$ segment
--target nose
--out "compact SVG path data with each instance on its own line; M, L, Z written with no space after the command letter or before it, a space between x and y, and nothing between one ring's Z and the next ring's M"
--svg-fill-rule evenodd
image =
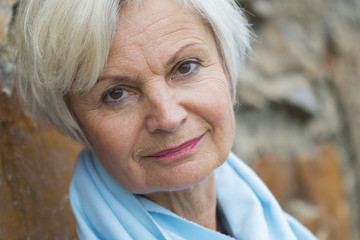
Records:
M176 97L176 89L170 89L170 87L156 87L156 89L150 90L146 98L148 102L147 106L148 106L146 121L146 126L149 132L153 133L158 132L174 132L186 121L188 114L187 112Z

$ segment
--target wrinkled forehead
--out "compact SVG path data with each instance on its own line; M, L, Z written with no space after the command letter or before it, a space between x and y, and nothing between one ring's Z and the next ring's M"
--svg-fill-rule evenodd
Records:
M118 18L118 22L114 37L107 60L107 66L115 64L119 66L132 65L142 62L143 58L148 58L147 61L152 63L156 62L161 66L162 60L172 54L183 46L191 44L196 44L203 45L216 50L216 44L212 33L210 29L197 14L182 7L173 0L145 0L142 4L132 5L126 5L122 7Z
M197 24L194 24L199 28L206 29L207 32L211 34L212 38L215 38L215 45L221 59L224 69L229 81L228 70L224 60L219 40L214 32L213 26L205 16L203 12L199 12L198 6L193 6L194 2L186 0L127 0L118 2L116 16L109 27L105 29L114 29L110 31L112 36L102 43L107 42L109 47L100 46L101 41L95 41L96 43L88 47L84 47L86 54L93 52L91 56L86 58L93 62L97 59L102 59L103 64L95 79L94 68L89 68L85 67L84 71L78 71L87 73L91 71L88 76L82 77L73 82L72 90L75 92L85 93L89 91L93 88L97 81L103 74L109 61L114 55L113 48L118 49L120 45L127 45L134 44L133 38L140 35L146 40L143 49L152 50L151 44L156 42L148 40L151 35L157 37L155 41L162 41L164 37L168 40L169 36L176 34L179 28L190 30L190 23L192 19L196 19ZM91 51L97 46L108 50L105 58L99 56L98 51ZM103 31L104 33L108 30L100 29L96 32ZM170 48L171 42L165 40L164 43L168 43ZM103 33L96 36L105 36ZM121 34L117 34L120 30ZM117 52L115 55L119 55ZM196 38L195 34L193 37ZM199 33L199 31L194 32Z
M120 8L118 15L117 31L122 31L124 38L130 38L142 34L146 34L150 35L158 33L158 38L162 37L159 33L164 35L174 33L179 29L184 29L194 27L195 24L200 28L204 26L208 26L202 18L189 6L183 3L183 1L177 0L144 0L142 1L128 2L128 4L123 4Z

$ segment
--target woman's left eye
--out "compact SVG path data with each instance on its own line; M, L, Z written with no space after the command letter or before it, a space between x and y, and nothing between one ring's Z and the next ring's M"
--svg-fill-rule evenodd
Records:
M200 65L198 61L196 60L188 60L180 63L177 68L175 74L175 76L179 76L181 77L186 76L193 73L197 71Z

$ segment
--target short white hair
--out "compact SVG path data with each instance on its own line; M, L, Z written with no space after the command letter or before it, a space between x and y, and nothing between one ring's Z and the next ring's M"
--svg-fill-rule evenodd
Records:
M61 131L67 133L85 146L90 146L78 122L72 109L69 97L69 91L80 94L89 91L95 84L105 65L118 20L118 14L122 4L140 3L140 0L24 0L20 4L17 17L16 35L17 47L17 67L18 77L16 81L16 88L25 106L34 115L57 127ZM250 30L241 10L234 0L173 0L186 9L200 15L212 30L224 68L229 78L232 96L234 102L236 85L240 71L243 66L246 54L250 47Z

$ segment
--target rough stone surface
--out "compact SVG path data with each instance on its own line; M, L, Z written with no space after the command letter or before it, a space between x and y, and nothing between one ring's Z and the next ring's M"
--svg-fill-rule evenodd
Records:
M12 14L16 1L8 0L0 0L0 217L0 239L72 239L76 236L74 219L70 209L68 198L68 188L75 158L80 149L80 145L50 129L44 127L39 124L35 124L33 120L25 114L20 105L14 91L11 91L12 68L11 57L11 40L9 36L12 20Z
M0 204L0 239L72 239L75 235L75 223L70 208L67 192L75 158L80 149L79 145L51 130L35 125L32 120L23 113L15 95L10 96L4 92L0 92Z
M360 2L356 0L340 1L298 0L239 0L244 8L249 12L248 16L256 35L251 58L241 77L238 87L237 126L233 150L246 161L259 173L285 209L299 219L321 239L360 239L360 111L360 44Z
M253 168L272 191L277 199L286 211L292 214L321 239L350 239L350 217L349 206L346 201L346 194L343 176L339 163L338 154L335 145L331 144L320 144L312 152L293 154L292 159L266 154L255 159L252 163Z

